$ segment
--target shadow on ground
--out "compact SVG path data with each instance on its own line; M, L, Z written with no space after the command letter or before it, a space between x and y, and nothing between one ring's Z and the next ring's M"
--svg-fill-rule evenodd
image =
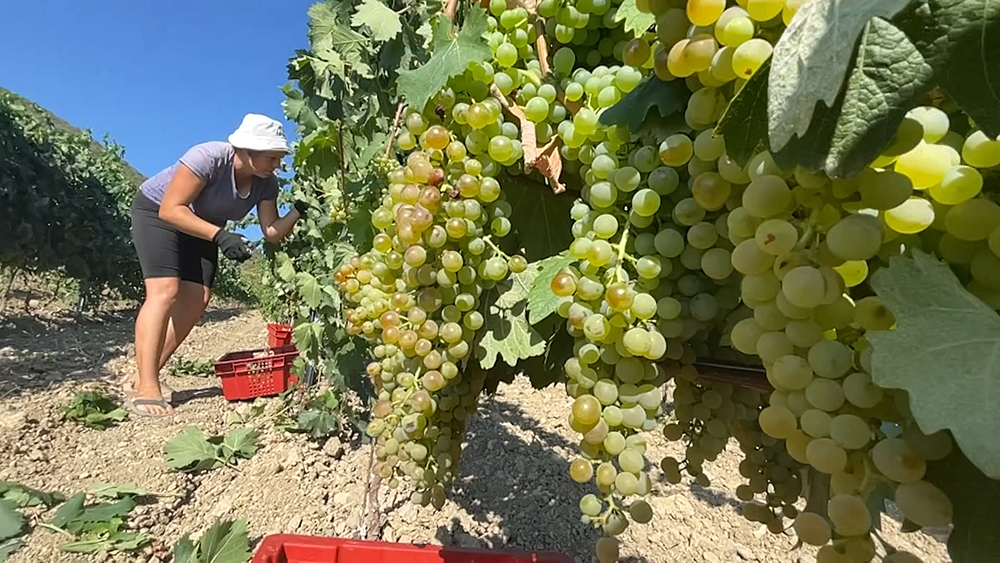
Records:
M446 545L476 546L503 549L561 553L583 562L591 560L598 533L575 517L579 513L578 502L591 488L573 482L568 476L568 463L559 450L576 450L577 445L548 430L533 418L526 416L518 405L501 397L487 399L470 423L459 482L449 497L468 513L476 523L469 531L457 518L437 529L436 538Z
M77 316L68 315L54 316L18 316L5 318L0 325L0 397L16 396L67 381L82 383L101 380L110 375L104 365L111 359L126 353L134 340L134 323L136 311L132 308L117 311ZM237 315L241 312L237 307L210 310L202 319L201 324L220 322Z

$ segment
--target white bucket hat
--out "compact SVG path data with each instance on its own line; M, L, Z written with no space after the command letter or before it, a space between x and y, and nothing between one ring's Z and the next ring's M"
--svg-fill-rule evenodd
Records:
M282 123L263 115L250 113L246 115L238 129L228 137L230 144L237 148L258 151L282 151L286 153L292 152L284 133Z

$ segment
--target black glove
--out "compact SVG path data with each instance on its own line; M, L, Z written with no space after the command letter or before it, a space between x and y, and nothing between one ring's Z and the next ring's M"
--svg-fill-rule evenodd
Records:
M308 209L311 207L306 201L296 198L293 205L294 209L298 212L300 216L305 217Z
M212 241L219 246L225 256L230 259L241 262L247 260L251 255L247 240L243 237L227 231L221 228L214 237Z

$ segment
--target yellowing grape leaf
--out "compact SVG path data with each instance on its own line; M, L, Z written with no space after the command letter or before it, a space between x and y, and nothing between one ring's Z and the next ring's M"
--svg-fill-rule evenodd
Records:
M403 29L399 16L392 10L379 0L365 0L357 9L350 21L354 27L366 26L372 31L372 38L378 41L386 41L396 36Z
M635 36L639 36L646 32L656 22L655 17L651 14L642 12L638 10L635 0L624 0L619 7L614 17L615 22L624 22L625 31Z
M528 265L530 270L534 272L527 298L527 302L529 314L528 319L530 324L534 325L543 320L556 311L559 299L552 291L550 287L552 280L561 269L577 260L565 252Z
M494 84L490 90L492 95L512 114L519 119L523 153L524 171L529 171L536 168L549 180L553 193L559 194L565 191L565 186L559 181L563 166L558 146L559 137L555 136L543 147L538 147L535 131L535 124L528 119L522 109L508 100Z
M890 18L908 4L910 0L812 0L803 4L774 48L768 87L768 126L772 150L779 150L789 142L794 134L804 136L809 127L817 101L822 101L829 107L833 105L841 89L859 35L871 17Z
M449 79L465 72L471 63L486 61L493 55L482 35L488 30L486 11L476 6L469 8L463 28L453 37L451 20L439 15L434 22L432 48L433 55L426 63L415 69L400 70L397 86L398 91L409 103L413 109L422 110L429 100L446 85Z
M996 410L1000 400L1000 315L966 290L948 266L927 254L914 249L912 257L893 257L889 266L873 274L871 285L898 322L892 331L868 332L867 337L873 346L872 379L880 386L907 390L909 394L911 410L922 431L929 434L945 429L951 430L957 444L974 464L990 478L1000 479L1000 420Z

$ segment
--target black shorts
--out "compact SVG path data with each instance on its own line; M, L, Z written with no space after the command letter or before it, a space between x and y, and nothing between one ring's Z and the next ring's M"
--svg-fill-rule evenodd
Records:
M189 235L164 221L159 216L159 205L140 192L135 196L131 212L133 240L137 251L144 279L169 277L194 282L211 288L214 282L218 262L219 247L213 242Z

